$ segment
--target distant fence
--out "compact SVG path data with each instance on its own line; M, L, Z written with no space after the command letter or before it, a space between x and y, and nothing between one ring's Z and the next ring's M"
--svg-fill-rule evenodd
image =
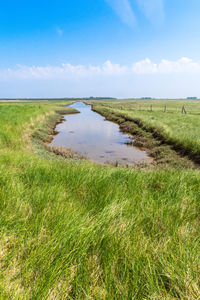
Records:
M122 104L115 106L117 108L121 110L131 110L151 112L155 112L172 113L176 113L180 112L183 115L190 114L196 115L200 115L200 111L199 111L195 108L186 107L185 105L181 105L178 107L173 107L169 105L165 104L163 106L161 105L158 106L153 104L146 104L141 105L143 104L128 105L120 105ZM112 104L110 105L105 104L105 106L112 108L113 106Z
M187 112L184 105L183 105L181 109L182 114L187 114ZM153 112L153 106L151 103L149 111L147 108L147 111ZM165 104L163 111L163 112L167 112L167 107ZM141 104L139 107L139 111L143 110L141 108ZM122 107L121 108L122 110Z
M151 103L150 107L142 107L140 104L138 110L141 111L148 111L152 112L154 111L153 106ZM187 114L187 112L185 106L183 105L180 110L181 113L183 114ZM165 105L163 109L164 114L166 111L167 113L167 105ZM126 107L121 106L118 108L122 110ZM132 109L132 107L129 107L129 109ZM154 110L157 111L159 110Z

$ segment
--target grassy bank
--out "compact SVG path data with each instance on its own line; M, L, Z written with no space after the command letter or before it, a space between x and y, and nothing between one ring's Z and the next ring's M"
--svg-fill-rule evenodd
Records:
M43 149L40 143L48 134L48 123L50 129L59 116L54 113L60 109L57 103L21 103L17 104L0 104L0 211L1 215L0 274L0 298L15 299L198 299L200 295L199 270L200 264L199 237L200 227L199 217L200 209L200 178L199 171L170 168L165 170L136 170L96 165L92 162L73 159L66 159L49 153Z
M137 101L121 101L98 103L93 103L94 110L98 111L107 117L115 118L118 123L124 122L125 121L132 122L132 128L135 124L135 129L133 127L133 132L137 134L134 130L139 130L139 135L141 134L141 130L143 130L142 136L146 136L153 137L153 139L169 145L182 156L186 156L198 164L200 163L200 145L199 132L198 134L200 123L200 101L192 101L170 100L166 101L160 100L153 100L145 101L139 100ZM186 114L182 114L182 109L183 105L186 111Z

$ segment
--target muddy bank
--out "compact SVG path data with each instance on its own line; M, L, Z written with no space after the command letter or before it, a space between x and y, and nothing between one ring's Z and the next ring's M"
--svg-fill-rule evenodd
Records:
M56 131L56 127L57 125L62 123L64 120L64 115L78 114L81 113L77 110L73 108L69 108L71 107L64 109L55 111L55 112L58 116L58 117L57 121L53 124L52 123L53 127L51 135L50 133L51 137L51 141L55 135L59 133Z
M167 166L186 168L194 168L199 167L200 158L189 152L189 149L182 148L171 141L167 141L163 135L155 128L149 128L140 120L131 118L120 113L113 112L102 106L92 104L92 110L100 114L105 117L105 119L116 123L120 126L120 130L125 133L129 133L134 136L134 140L133 145L139 147L143 149L147 152L149 156L153 158L156 165L168 167Z
M40 128L37 129L32 135L32 141L37 151L38 152L43 153L45 149L48 153L60 156L64 158L83 159L87 159L84 155L80 155L71 149L60 147L50 146L49 143L53 140L54 136L58 134L56 130L56 126L61 123L62 123L64 119L64 115L74 114L78 114L79 112L78 110L71 108L68 108L64 109L55 111L55 114L50 115L47 120L45 124Z
M46 144L44 145L47 150L57 155L59 155L65 158L80 159L87 159L87 157L83 155L81 155L71 149L63 147L49 146L51 145Z

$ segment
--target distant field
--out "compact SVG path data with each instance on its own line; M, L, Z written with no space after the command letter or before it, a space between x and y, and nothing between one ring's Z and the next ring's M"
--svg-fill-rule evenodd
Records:
M0 275L0 299L174 299L200 299L200 282L199 278L200 260L200 174L198 169L166 167L133 169L97 165L89 161L65 158L55 155L47 150L44 143L49 140L53 128L61 113L69 113L70 109L60 106L72 102L0 103ZM187 148L195 154L199 154L200 102L164 101L107 101L94 104L100 111L127 116L135 120L141 120L141 126L145 124L145 130L155 129L170 141ZM182 104L187 112L186 116L181 113ZM152 103L153 112L147 111ZM162 112L165 104L168 112Z

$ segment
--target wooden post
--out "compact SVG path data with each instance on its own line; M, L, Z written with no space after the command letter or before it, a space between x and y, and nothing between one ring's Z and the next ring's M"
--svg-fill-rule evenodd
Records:
M184 106L182 106L182 114L186 114L186 111Z
M167 109L165 104L164 111L165 113Z

